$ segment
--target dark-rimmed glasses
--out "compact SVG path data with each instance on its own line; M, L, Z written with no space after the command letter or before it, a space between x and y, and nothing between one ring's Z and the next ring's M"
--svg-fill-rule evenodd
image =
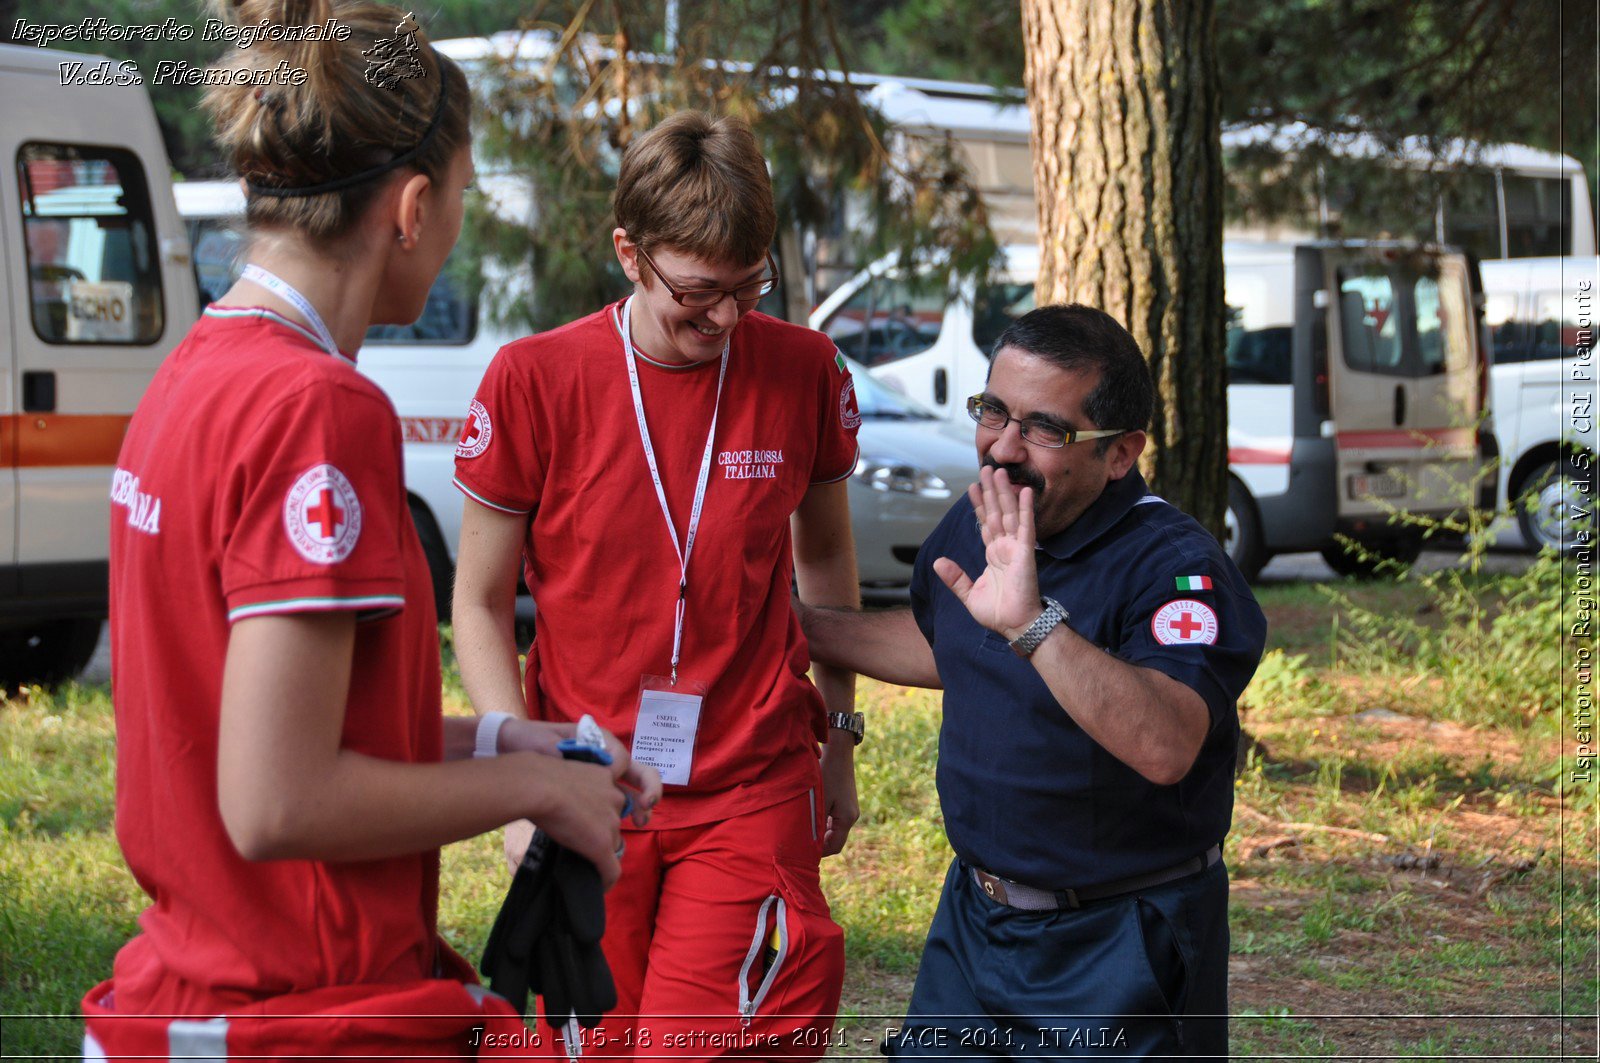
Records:
M1013 418L1003 409L984 400L983 395L973 395L967 400L966 407L969 416L980 425L994 431L1002 431L1011 421L1017 421L1023 441L1046 448L1057 449L1076 442L1110 437L1122 434L1128 430L1114 429L1070 430L1042 420Z
M636 247L637 252L666 287L672 299L682 306L693 308L707 308L720 303L725 296L732 296L736 301L747 302L758 300L773 291L778 282L778 269L770 252L765 256L770 275L735 289L705 288L680 290L673 285L643 249Z

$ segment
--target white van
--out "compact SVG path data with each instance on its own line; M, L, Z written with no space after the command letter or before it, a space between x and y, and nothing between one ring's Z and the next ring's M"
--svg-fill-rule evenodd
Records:
M141 84L127 84L122 67L109 59L0 44L0 158L0 285L0 340L4 386L0 386L0 683L55 679L77 673L95 648L108 600L108 498L116 456L132 412L162 359L183 336L198 312L189 248L170 192L170 167L154 113Z
M1477 274L1466 255L1450 249L1378 242L1257 243L1230 241L1224 245L1230 384L1228 550L1243 572L1252 577L1273 553L1319 549L1338 572L1368 574L1379 556L1406 563L1421 550L1420 534L1388 519L1395 509L1440 517L1471 505L1491 505L1492 479L1484 474L1498 454L1486 420L1485 350L1476 321ZM1032 308L1039 253L1033 245L1012 245L999 281L979 292L966 287L951 297L900 272L892 255L852 278L813 312L812 326L832 335L846 354L866 364L879 379L950 418L963 417L965 399L983 389L993 344L1010 320ZM1365 559L1346 552L1334 538L1341 532L1359 541L1375 555Z
M1485 316L1493 351L1491 378L1496 431L1504 455L1496 502L1513 512L1526 545L1571 550L1592 540L1595 529L1596 380L1595 347L1597 260L1592 257L1560 257L1487 262L1481 266L1486 299Z

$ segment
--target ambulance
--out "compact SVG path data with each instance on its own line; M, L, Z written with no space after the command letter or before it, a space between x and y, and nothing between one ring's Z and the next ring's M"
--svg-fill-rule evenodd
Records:
M1485 320L1494 356L1491 376L1496 430L1504 453L1499 484L1498 505L1514 518L1525 546L1574 551L1594 542L1597 447L1595 337L1597 300L1600 296L1600 261L1593 256L1567 256L1484 262L1482 272L1486 297Z
M1488 418L1487 349L1480 330L1481 286L1476 266L1466 254L1448 247L1369 241L1288 243L1227 241L1223 251L1227 321L1229 489L1225 546L1244 574L1253 578L1273 554L1317 550L1340 574L1371 575L1387 560L1407 564L1421 552L1422 531L1394 516L1446 517L1475 505L1492 509L1498 451ZM950 295L905 273L892 254L850 279L817 308L810 321L889 386L951 419L965 417L965 400L983 389L994 343L1008 323L1032 307L1040 254L1033 244L1007 246L998 280L979 291L969 284ZM1339 536L1358 541L1362 550L1346 551Z
M108 605L108 514L115 462L129 418L161 361L184 335L199 313L189 248L171 193L170 167L153 110L134 70L110 59L0 44L0 158L0 285L0 343L4 358L0 402L0 684L59 679L79 672L95 648Z

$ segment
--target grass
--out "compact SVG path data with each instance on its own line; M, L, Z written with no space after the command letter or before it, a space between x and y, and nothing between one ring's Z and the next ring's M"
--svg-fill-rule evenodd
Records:
M1254 743L1242 753L1229 858L1233 881L1232 1038L1235 1058L1556 1058L1594 1052L1597 999L1596 822L1593 786L1559 776L1563 731L1559 684L1527 670L1543 666L1523 628L1541 621L1515 580L1474 576L1482 622L1466 633L1435 592L1412 583L1338 584L1335 596L1307 584L1264 586L1259 595L1271 621L1272 651L1242 703L1241 718ZM135 930L142 897L123 865L111 830L113 734L108 692L70 684L53 690L28 689L0 704L0 1010L0 1051L9 1057L75 1054L81 1032L73 1013L85 989L108 974L113 953ZM836 918L846 930L849 963L834 1056L875 1056L877 1041L904 1009L949 854L932 783L938 724L938 695L863 681L859 700L872 719L872 737L857 759L864 816L844 857L826 863L823 875ZM444 855L440 931L463 954L476 956L504 892L503 866L496 837L450 846ZM467 707L446 641L445 695L450 712ZM1500 616L1519 629L1492 631ZM1353 646L1354 631L1376 642Z

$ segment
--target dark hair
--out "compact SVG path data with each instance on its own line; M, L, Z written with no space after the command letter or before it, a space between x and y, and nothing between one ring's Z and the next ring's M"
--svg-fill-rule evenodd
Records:
M668 117L630 144L624 154L613 200L616 221L631 241L648 252L660 246L707 261L727 261L743 265L761 261L772 243L777 224L770 178L765 159L748 124L736 117L715 117L688 110Z
M1149 368L1132 335L1106 312L1079 303L1038 307L1013 321L1001 334L993 349L996 356L1004 347L1012 347L1042 359L1059 368L1074 372L1098 371L1099 380L1083 406L1094 427L1130 430L1146 430L1153 414L1154 388ZM1104 453L1112 439L1097 440L1097 453Z
M322 243L346 235L385 182L377 180L387 164L400 162L438 181L469 138L470 89L458 66L429 46L425 35L402 11L367 0L240 0L215 5L230 19L247 27L264 23L281 28L277 36L265 35L246 48L234 46L216 66L230 75L207 89L202 103L213 119L218 143L231 168L248 182L246 219L251 228L290 228ZM368 78L378 42L393 42L403 30L414 36L419 46L414 56L419 74L383 88ZM299 83L279 83L272 77L280 61L304 77ZM328 39L306 39L312 26Z

